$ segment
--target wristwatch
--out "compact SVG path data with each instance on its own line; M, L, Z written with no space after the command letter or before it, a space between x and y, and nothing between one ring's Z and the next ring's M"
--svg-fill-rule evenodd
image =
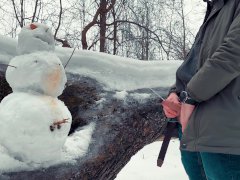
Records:
M198 102L191 98L187 92L188 91L181 91L180 96L179 95L180 102L192 105L197 105L198 103Z

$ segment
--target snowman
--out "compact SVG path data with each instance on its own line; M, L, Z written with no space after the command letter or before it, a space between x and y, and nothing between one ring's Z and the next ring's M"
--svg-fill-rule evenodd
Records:
M68 108L57 97L62 94L67 78L63 66L60 60L54 53L54 43L52 33L46 25L35 23L23 28L19 35L18 46L18 51L20 55L13 58L10 62L6 72L6 79L14 92L4 98L0 104L0 145L6 148L10 156L18 160L29 163L46 163L58 160L60 158L62 150L70 129L72 118Z

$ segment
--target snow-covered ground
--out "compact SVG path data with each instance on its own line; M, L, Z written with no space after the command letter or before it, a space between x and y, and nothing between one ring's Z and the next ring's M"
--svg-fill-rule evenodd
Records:
M121 171L115 179L116 180L187 180L188 178L181 163L180 157L179 144L179 140L175 139L176 140L171 140L168 149L163 166L161 168L157 166L156 162L160 149L162 142L163 141L158 141L153 143L146 146L135 155L133 156L129 162Z

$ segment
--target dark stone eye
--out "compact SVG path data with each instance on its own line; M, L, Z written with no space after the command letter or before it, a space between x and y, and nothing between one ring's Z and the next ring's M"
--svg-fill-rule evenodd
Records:
M36 60L33 62L38 63L38 61Z
M61 66L61 64L57 64L60 66Z

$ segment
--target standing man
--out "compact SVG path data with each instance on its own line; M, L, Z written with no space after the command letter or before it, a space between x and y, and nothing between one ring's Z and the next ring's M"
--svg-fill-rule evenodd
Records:
M240 0L204 0L207 4L207 9L203 25L201 26L191 50L183 63L178 69L176 73L176 81L175 86L171 88L170 93L166 101L170 101L177 104L181 103L181 109L179 121L182 126L181 148L182 162L190 180L240 180ZM178 116L178 112L176 112L165 104L163 106L166 117L173 118Z

